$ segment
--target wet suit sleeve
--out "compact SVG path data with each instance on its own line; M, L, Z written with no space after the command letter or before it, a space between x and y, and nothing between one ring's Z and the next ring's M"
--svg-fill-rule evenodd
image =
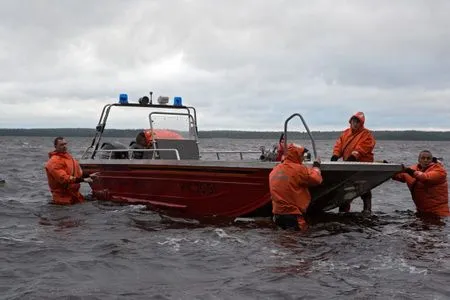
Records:
M323 179L321 175L321 172L319 168L315 167L308 169L308 185L313 186L315 186L321 184Z
M414 176L418 181L426 183L438 184L445 180L447 176L446 171L442 168L438 168L438 169L425 172L415 171Z
M401 182L406 183L409 187L414 185L416 181L416 179L415 178L411 176L406 173L398 173L392 177L392 179Z
M392 176L392 178L393 180L401 182L406 182L406 178L404 178L408 175L405 173L399 173Z

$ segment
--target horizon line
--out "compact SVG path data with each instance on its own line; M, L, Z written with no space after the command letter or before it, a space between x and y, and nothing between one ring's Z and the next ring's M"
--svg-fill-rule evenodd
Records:
M71 129L82 130L91 130L95 131L95 128L81 127L45 127L23 128L18 128L20 127L15 128L9 127L11 128L0 128L0 132L2 130L67 130ZM398 132L450 132L450 129L369 129L370 131L375 132L377 131ZM199 130L199 132L204 131L202 132L214 131L251 132L284 132L281 130L264 130L242 129L207 129L205 130ZM142 128L107 128L104 130L142 130ZM309 130L312 132L341 132L346 129L341 130ZM300 132L295 130L290 130L287 132ZM299 131L302 132L307 132L305 131Z

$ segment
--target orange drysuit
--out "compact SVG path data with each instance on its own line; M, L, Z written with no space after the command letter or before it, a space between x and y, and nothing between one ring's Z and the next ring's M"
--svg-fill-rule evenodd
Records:
M308 168L301 163L300 158L304 153L304 148L290 144L288 148L287 154L283 162L274 167L269 176L269 183L274 215L303 215L306 211L311 199L310 193L308 187L318 185L323 182L320 170L318 167Z
M354 132L351 127L345 130L337 140L334 147L333 152L333 156L336 156L338 158L342 157L345 162L352 154L355 157L357 161L366 162L373 162L374 160L373 150L375 146L375 140L373 136L369 130L364 127L365 117L362 112L358 112L350 118L349 123L352 117L358 118L361 123L361 127L358 131Z
M410 189L413 200L419 213L431 213L440 216L450 216L448 201L448 190L447 173L442 164L440 163L431 163L424 171L419 164L409 167L415 171L412 176L406 173L401 173L397 174L392 178L395 180L407 183L409 189Z
M49 153L49 159L45 167L46 172L50 189L53 199L53 204L69 205L70 204L80 203L84 201L84 198L79 191L80 186L79 182L82 177L82 171L77 161L67 152L58 152L54 151Z

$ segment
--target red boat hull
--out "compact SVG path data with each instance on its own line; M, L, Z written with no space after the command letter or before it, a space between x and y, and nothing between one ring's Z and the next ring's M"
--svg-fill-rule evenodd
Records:
M266 168L216 167L140 164L97 164L93 163L82 164L83 170L89 173L100 172L100 176L92 185L93 195L97 199L121 203L142 204L150 206L152 210L157 210L169 215L197 218L214 217L235 217L244 216L264 207L270 211L270 195L268 181L268 177L270 170Z

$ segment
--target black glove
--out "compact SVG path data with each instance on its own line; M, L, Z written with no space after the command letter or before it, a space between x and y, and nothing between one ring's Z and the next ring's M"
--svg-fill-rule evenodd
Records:
M405 172L411 176L413 176L415 171L416 170L414 170L411 168L407 168L406 167Z
M356 157L354 155L350 155L347 159L346 161L357 161Z
M80 183L85 181L83 180L89 176L85 177L78 177L75 179L75 183Z
M338 156L334 155L333 155L330 160L332 161L336 161L340 158Z
M390 163L386 160L381 161L384 163Z
M320 167L320 163L318 161L314 161L313 163L313 167L321 168Z
M435 157L432 157L432 161L433 163L437 163L438 161L439 160Z

